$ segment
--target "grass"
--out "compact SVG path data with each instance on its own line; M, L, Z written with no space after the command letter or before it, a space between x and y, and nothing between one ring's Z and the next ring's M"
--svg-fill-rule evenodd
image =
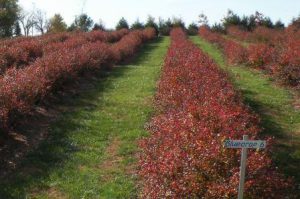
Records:
M0 182L0 198L15 198L19 199L32 198L135 198L138 194L136 178L134 174L136 160L135 155L138 150L137 139L147 135L144 126L153 111L152 98L155 92L156 82L159 77L160 70L169 42L169 38L161 38L153 42L145 45L131 64L123 65L103 74L104 77L94 80L92 88L80 92L77 97L62 99L61 103L67 107L67 111L50 127L50 137L28 155L14 175L4 181Z
M270 77L264 74L260 71L255 70L245 66L228 66L226 63L222 53L216 46L209 43L198 36L194 36L189 38L204 51L212 57L219 66L228 72L237 89L241 91L243 95L245 103L249 105L256 113L258 113L261 119L261 125L264 129L262 133L266 135L275 136L277 142L274 149L273 158L278 166L286 175L296 177L296 184L300 184L300 110L296 110L293 106L294 97L292 92L286 88L281 87L275 84Z

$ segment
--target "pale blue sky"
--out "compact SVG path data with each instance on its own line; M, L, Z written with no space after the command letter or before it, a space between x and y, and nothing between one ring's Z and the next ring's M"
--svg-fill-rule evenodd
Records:
M123 0L87 0L84 6L84 0L19 0L19 3L26 9L30 9L34 6L45 11L49 17L54 15L55 13L59 13L64 17L65 21L69 24L73 21L75 16L81 13L83 7L83 12L87 13L96 23L101 17L107 28L113 28L117 22L122 16L126 18L130 24L138 18L144 22L149 14L158 19L158 17L166 18L174 16L176 17L180 17L188 24L194 21L197 21L198 15L202 12L207 15L210 23L219 22L225 15L228 9L231 9L235 12L241 15L246 14L246 15L254 13L256 10L270 17L273 21L280 19L287 25L293 17L297 17L300 13L300 0Z

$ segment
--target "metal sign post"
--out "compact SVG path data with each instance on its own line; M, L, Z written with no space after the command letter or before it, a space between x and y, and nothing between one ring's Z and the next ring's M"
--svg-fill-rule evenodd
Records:
M246 170L247 150L249 148L254 148L258 149L265 148L266 146L266 141L259 140L249 141L248 139L248 135L243 135L243 140L226 140L224 143L225 148L242 148L241 159L240 173L239 186L238 195L238 199L243 199L244 188L245 176Z

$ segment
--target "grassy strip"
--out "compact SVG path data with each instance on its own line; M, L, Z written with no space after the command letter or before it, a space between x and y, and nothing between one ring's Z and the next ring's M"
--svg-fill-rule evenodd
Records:
M261 116L261 124L264 129L263 133L267 135L275 136L277 144L273 156L278 165L287 175L295 177L298 184L300 184L300 172L299 174L300 166L300 111L295 109L292 104L294 100L291 92L274 84L270 78L259 71L250 69L250 68L243 66L228 66L226 63L222 53L218 48L198 36L195 36L190 39L200 47L216 61L220 67L229 72L232 80L238 89L242 92L245 102L256 112Z
M75 98L63 99L62 104L66 105L67 110L50 128L50 137L45 141L33 152L27 157L17 174L0 183L0 196L6 198L133 198L137 196L136 178L134 174L135 166L135 154L138 149L135 141L145 134L144 125L152 111L152 97L155 91L155 83L159 76L160 69L169 43L169 38L162 38L157 41L146 45L131 64L118 67L107 73L105 77L93 81L93 86L80 94Z

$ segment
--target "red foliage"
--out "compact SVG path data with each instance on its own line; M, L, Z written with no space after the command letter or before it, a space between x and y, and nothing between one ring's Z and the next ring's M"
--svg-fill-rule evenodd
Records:
M200 36L213 43L217 44L223 51L227 59L230 64L243 63L266 70L276 77L284 83L300 89L300 38L299 33L289 29L282 31L267 29L269 28L259 27L253 32L248 34L248 39L259 43L253 43L247 47L243 47L237 42L226 39L220 34L211 32L207 27L201 27L199 31ZM241 33L232 33L232 30L230 33L242 40Z
M237 26L232 26L227 29L227 34L233 37L243 41L254 42L262 42L270 44L271 43L277 42L284 39L284 32L283 30L271 29L263 26L259 26L256 28L251 32L243 30Z
M288 32L292 34L290 36L288 33L286 40L282 45L276 46L278 50L277 50L279 53L278 60L276 63L277 68L274 71L275 75L280 79L282 79L285 83L300 89L300 37L298 38L290 32Z
M136 30L132 32L130 36L126 37L123 37L119 42L112 45L112 48L114 52L117 56L117 60L120 61L124 61L126 58L131 57L134 55L137 49L143 42L151 39L155 37L156 35L155 30L152 28L148 28L144 30Z
M16 68L21 68L29 65L33 62L38 58L42 57L46 53L51 52L67 46L71 48L75 48L77 46L87 42L95 42L99 41L106 42L117 42L129 32L126 28L121 30L112 32L98 31L94 31L87 33L80 32L78 33L63 33L46 35L37 37L21 38L14 39L10 41L3 41L2 44L3 44L0 48L0 74L3 74L9 68L15 67Z
M224 38L218 33L211 32L208 27L204 26L201 26L199 29L199 35L206 39L207 40L211 42L216 44L221 45L225 42L226 42L226 39Z
M32 61L38 57L42 57L42 45L40 41L38 40L33 39L29 39L22 42L18 43L17 43L9 47L5 46L1 46L0 51L0 74L3 74L7 68L12 67L12 66L19 67L23 65L27 65Z
M282 30L276 30L261 26L259 26L250 34L249 39L251 41L258 42L275 43L283 39L284 39L284 31Z
M250 32L242 30L241 29L240 27L236 26L231 26L226 29L227 34L236 38L243 40L249 40L250 34Z
M224 42L223 45L223 50L228 62L231 64L236 64L245 63L247 60L248 53L247 49L238 43L237 42L228 40L229 41Z
M218 33L214 33L210 31L207 27L203 26L199 28L199 33L202 37L210 42L217 44L223 51L226 57L228 62L231 64L238 64L247 62L247 49L237 42L225 39L223 36Z
M139 173L142 178L143 186L142 198L235 198L237 194L240 152L239 150L225 149L221 146L225 139L240 139L243 134L247 134L253 139L258 139L259 130L257 117L242 103L241 97L237 94L225 73L219 69L211 59L193 44L187 40L184 32L180 29L173 29L171 33L172 42L167 54L156 98L156 102L160 114L154 117L149 125L150 137L143 139L140 144L142 150L139 161L140 169ZM291 182L283 178L272 165L267 151L251 151L249 155L245 191L245 198L284 198L292 187Z
M266 44L253 44L248 46L248 64L252 66L259 67L263 69L266 69L266 66L271 65L271 64L276 62L276 59L278 56L275 50L275 48L270 46Z
M285 83L295 87L300 88L300 47L300 31L296 29L292 26L291 26L284 30L277 30L271 29L264 27L260 27L256 28L253 32L249 33L247 38L240 37L238 34L235 34L236 37L242 40L246 39L246 40L254 42L260 42L250 46L248 50L249 54L249 58L248 63L251 65L257 66L263 69L266 69L270 72L276 76Z
M58 47L47 50L44 56L38 59L33 63L25 68L19 69L14 68L8 69L4 76L0 78L0 130L8 130L11 123L15 121L17 115L28 113L36 103L36 102L41 100L54 90L59 89L68 80L72 80L80 75L81 72L87 70L93 70L113 65L114 63L118 62L120 57L125 58L133 55L142 43L155 37L150 37L150 33L153 29L148 29L141 31L135 31L128 34L122 38L123 39L112 46L109 44L98 41L96 42L88 42L81 38L73 38L63 43L56 44ZM116 52L115 48L122 50Z

